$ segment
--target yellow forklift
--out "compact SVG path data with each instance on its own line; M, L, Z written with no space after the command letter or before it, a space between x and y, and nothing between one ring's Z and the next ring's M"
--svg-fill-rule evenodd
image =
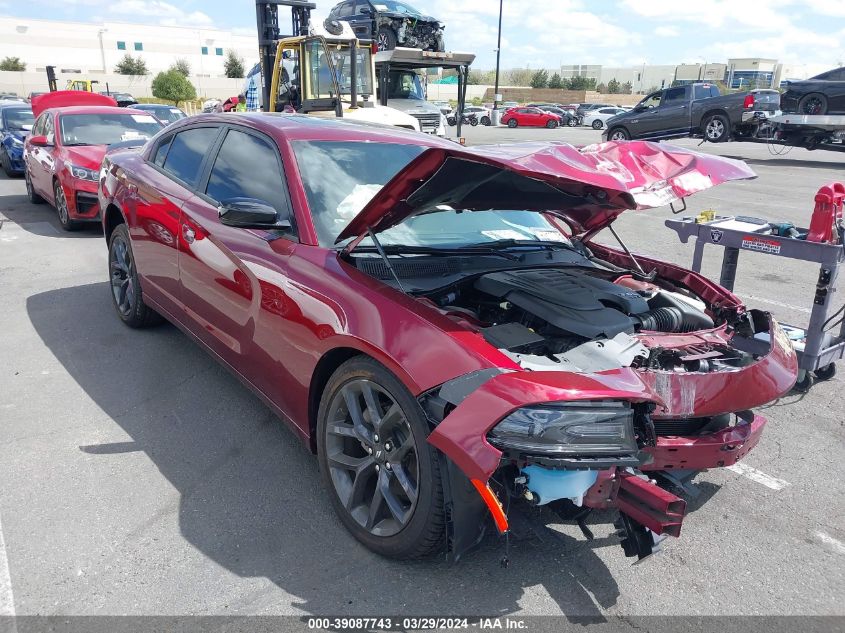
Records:
M331 117L345 117L357 120L397 126L419 131L419 121L412 116L377 103L372 42L359 42L348 22L328 20L321 25L311 24L310 15L316 4L302 0L267 0L256 2L260 66L261 108L268 112L293 112ZM293 35L280 36L278 6L291 7Z

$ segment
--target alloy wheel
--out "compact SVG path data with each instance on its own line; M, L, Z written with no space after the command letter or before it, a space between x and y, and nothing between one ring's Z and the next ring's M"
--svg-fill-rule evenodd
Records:
M723 135L725 130L724 125L720 119L713 117L708 123L706 127L706 132L708 139L712 140L721 138Z
M419 490L419 463L413 435L408 421L401 407L387 391L374 382L363 379L353 379L340 388L331 403L325 433L326 457L333 486L341 503L352 518L371 534L381 537L393 536L402 530L412 518L416 507Z
M378 51L385 51L389 50L389 41L386 33L379 33L377 37L377 45Z
M610 140L617 141L623 140L627 140L627 135L621 130L615 130L610 136Z
M119 237L114 240L110 254L110 264L111 285L115 303L122 316L129 316L134 308L135 300L135 294L133 280L134 273L131 255L127 243Z
M69 222L69 214L67 206L67 201L63 189L60 184L56 184L55 190L56 206L62 224L66 226Z
M822 101L817 97L812 97L804 103L803 109L803 113L809 115L814 115L818 114L822 111L823 107Z

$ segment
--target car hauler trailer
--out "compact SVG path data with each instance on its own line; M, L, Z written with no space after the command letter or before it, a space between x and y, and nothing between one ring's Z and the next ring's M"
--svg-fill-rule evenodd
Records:
M465 104L469 68L476 56L470 53L424 51L420 49L398 47L392 50L377 52L374 58L379 89L379 101L382 106L400 107L399 100L391 98L391 82L397 80L397 74L412 73L433 68L446 68L456 71L458 79L458 105L456 110L457 128L457 136L461 137L461 117ZM418 110L425 110L424 106L407 110L419 119L422 131L430 131L435 117L439 125L442 121L438 107L432 105L430 112L424 111L414 114Z
M764 143L789 147L801 147L809 150L822 149L833 151L845 151L845 115L817 115L795 114L781 114L776 116L766 117L760 117L754 134L746 137L739 137L735 139L740 141Z

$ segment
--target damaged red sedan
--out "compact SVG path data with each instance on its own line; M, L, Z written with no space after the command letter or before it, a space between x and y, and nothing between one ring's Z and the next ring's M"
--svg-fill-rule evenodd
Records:
M105 155L98 196L108 246L112 299L119 319L135 328L166 319L179 326L260 396L317 454L328 494L342 522L359 541L380 554L410 559L445 550L455 559L479 542L489 524L503 534L520 503L548 505L561 516L580 521L592 508L617 508L625 554L646 557L663 537L679 535L686 505L675 493L700 470L734 464L757 445L766 422L751 410L788 392L797 377L796 357L780 328L767 314L746 309L733 294L687 269L595 243L592 239L624 211L660 206L722 182L755 176L743 163L645 142L607 143L579 149L560 143L464 148L447 141L400 130L298 116L209 115L176 122L139 150L116 150Z

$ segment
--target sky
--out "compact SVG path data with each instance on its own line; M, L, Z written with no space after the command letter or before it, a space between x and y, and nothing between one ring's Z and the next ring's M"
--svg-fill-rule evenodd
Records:
M554 69L562 64L599 64L610 67L649 64L723 62L729 57L766 57L793 64L809 64L833 67L845 64L845 0L574 0L504 0L501 68L525 67ZM244 34L255 34L255 0L37 0L27 3L11 0L0 0L0 14L22 17L82 21L120 21L233 29ZM499 2L495 0L411 0L409 4L445 23L447 50L474 52L478 56L474 67L482 70L494 68ZM316 16L324 18L334 3L320 0ZM285 14L280 23L289 24Z

